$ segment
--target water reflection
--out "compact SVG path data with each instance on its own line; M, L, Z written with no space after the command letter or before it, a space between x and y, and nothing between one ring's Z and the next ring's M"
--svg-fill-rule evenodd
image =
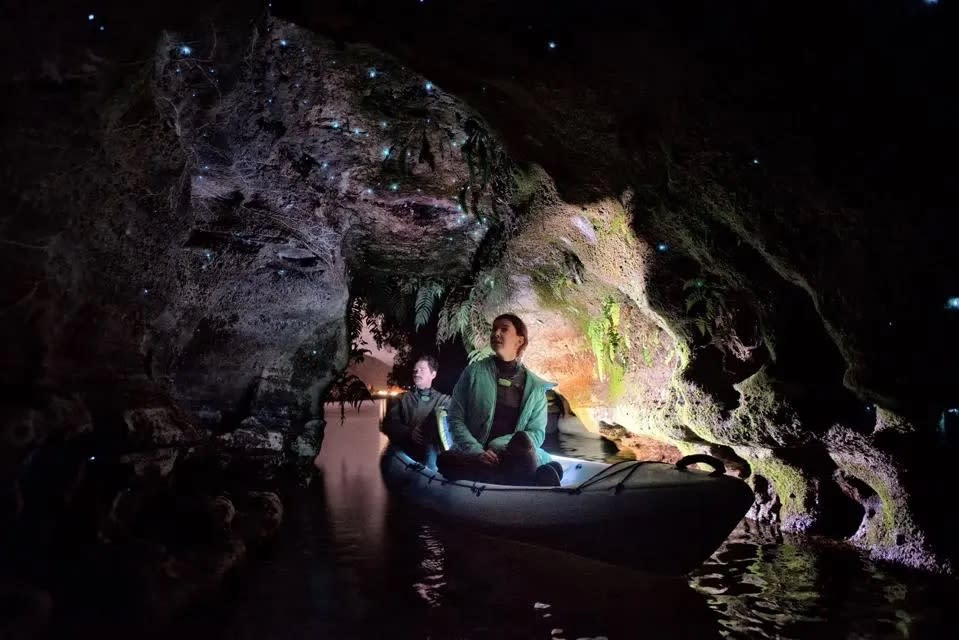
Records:
M953 580L938 578L896 567L880 568L863 554L839 544L787 538L745 520L714 555L690 576L690 585L706 596L710 606L719 613L724 638L807 638L815 635L844 638L911 638L951 636L958 629L956 615L948 612L948 604L959 593Z
M846 547L800 544L748 525L741 526L705 564L686 579L657 577L547 549L451 528L399 504L385 491L379 474L378 454L384 443L377 429L379 408L367 405L360 413L349 412L345 424L330 423L320 457L318 482L289 497L284 527L269 556L252 563L242 574L242 582L222 607L188 623L180 635L257 640L304 637L457 639L508 638L638 638L653 635L669 638L939 637L949 626L943 612L958 592L948 583L879 568ZM579 439L558 444L573 455L601 460L611 454L599 440Z

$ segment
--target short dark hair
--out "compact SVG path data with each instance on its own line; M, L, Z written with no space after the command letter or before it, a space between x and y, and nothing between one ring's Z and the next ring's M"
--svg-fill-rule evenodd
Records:
M521 356L529 344L528 330L526 324L517 315L510 313L504 313L494 318L493 323L502 319L508 320L513 326L518 335L524 338L524 342L518 351L518 356Z
M433 356L428 354L424 354L417 357L414 361L414 367L417 362L423 361L426 362L430 368L434 373L438 372L438 363L437 359Z

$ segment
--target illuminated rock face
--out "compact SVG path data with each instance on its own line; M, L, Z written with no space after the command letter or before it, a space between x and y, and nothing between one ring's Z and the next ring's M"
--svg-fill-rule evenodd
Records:
M508 308L526 317L533 336L527 364L555 382L587 425L653 437L684 452L708 451L764 489L753 515L796 529L850 538L883 556L923 566L937 564L935 490L945 478L931 425L954 395L955 342L924 324L935 306L934 328L948 327L952 295L938 296L944 284L910 275L933 270L953 241L891 200L873 213L851 205L817 181L810 151L787 135L794 112L764 121L711 103L707 67L656 37L590 39L591 60L607 65L589 87L581 70L546 62L515 66L516 45L497 32L478 39L473 20L454 24L442 39L408 38L353 16L307 15L304 23L339 36L338 44L285 21L252 15L226 17L215 41L205 25L179 39L139 20L152 50L116 58L151 61L134 73L102 56L35 57L37 69L10 71L24 89L3 132L4 183L15 206L5 223L3 329L9 340L0 374L16 390L3 428L12 470L51 436L108 433L118 446L178 442L236 428L251 416L269 427L259 440L290 449L304 427L321 439L319 399L348 356L347 311L349 277L405 274L455 287L476 271L510 294L480 309L486 317ZM135 460L139 473L175 474L178 459ZM486 146L484 161L470 166L462 151L473 135ZM341 42L372 41L403 56L402 62L369 47ZM758 160L759 139L781 144ZM511 236L493 219L517 224Z

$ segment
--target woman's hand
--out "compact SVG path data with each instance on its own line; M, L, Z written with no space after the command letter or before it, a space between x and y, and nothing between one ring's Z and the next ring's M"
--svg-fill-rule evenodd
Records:
M479 457L480 462L488 466L496 466L499 462L499 457L494 451L490 450L485 450Z

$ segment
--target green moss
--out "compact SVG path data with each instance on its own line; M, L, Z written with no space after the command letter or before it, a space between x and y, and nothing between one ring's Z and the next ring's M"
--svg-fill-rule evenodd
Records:
M776 458L767 457L765 458L748 459L754 473L765 477L770 483L779 497L781 504L780 521L784 522L791 516L797 516L805 514L807 510L808 488L807 481L799 469Z
M575 286L573 280L557 266L551 265L541 265L532 270L530 274L532 287L537 296L540 303L544 308L555 310L564 310L569 306L570 296Z
M612 217L609 222L609 231L612 235L626 238L630 238L630 228L625 210L619 209Z
M625 395L626 389L625 381L626 367L616 360L609 364L609 379L608 402L615 403Z
M621 306L611 296L607 296L604 300L601 314L589 319L586 326L586 334L597 363L598 376L601 381L606 381L609 376L613 377L610 383L610 392L614 400L621 396L625 391L624 382L628 348L625 337L620 330L620 320Z
M882 524L876 524L868 529L866 542L870 544L889 546L895 544L895 534L898 509L886 481L882 477L869 467L849 462L840 462L839 465L842 470L863 482L871 488L879 498L882 511Z
M660 331L658 327L653 327L651 333L643 335L642 355L643 360L647 367L652 367L655 360L655 354L660 345Z

